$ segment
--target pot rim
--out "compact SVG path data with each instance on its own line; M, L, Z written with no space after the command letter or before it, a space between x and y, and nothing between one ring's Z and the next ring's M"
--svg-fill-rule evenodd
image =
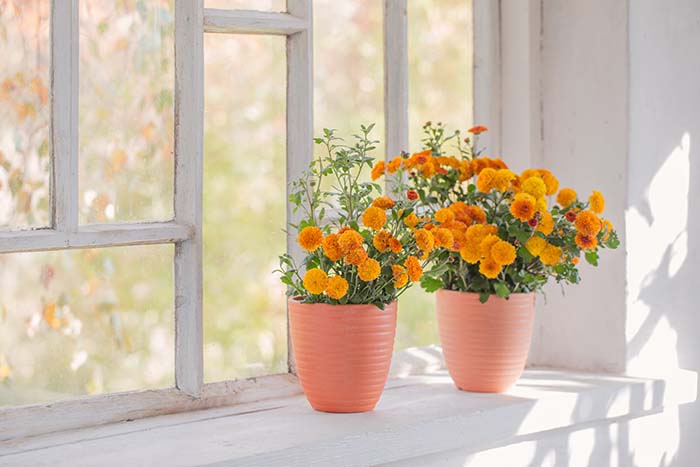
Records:
M435 292L440 292L460 294L467 295L475 296L479 296L481 294L477 292L469 292L453 290L441 288ZM538 292L530 291L532 292L520 293L511 293L509 297L524 297L536 294ZM500 299L502 298L494 295L490 298L496 298Z
M293 304L297 306L311 307L315 308L324 307L332 307L345 310L369 308L375 309L383 312L397 309L398 305L398 300L395 300L386 305L383 310L375 305L370 303L364 304L341 304L319 303L304 303L297 297L288 297L288 304Z

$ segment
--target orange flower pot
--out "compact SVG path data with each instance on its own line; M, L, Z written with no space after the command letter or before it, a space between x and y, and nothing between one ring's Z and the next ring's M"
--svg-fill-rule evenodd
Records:
M447 368L457 387L462 390L477 392L502 392L508 389L522 374L528 355L533 330L535 297L533 293L521 294L512 294L508 300L493 296L483 305L479 300L479 294L444 290L439 290L436 294L436 304L440 338Z
M295 300L289 300L290 329L297 372L303 390L312 407L317 411L346 413L371 411L378 402L386 382L390 366L396 327L397 303L393 302L382 310L372 305L347 305L305 304Z

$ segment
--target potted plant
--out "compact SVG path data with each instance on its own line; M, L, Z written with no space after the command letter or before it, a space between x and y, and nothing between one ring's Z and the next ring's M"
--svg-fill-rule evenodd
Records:
M447 367L457 387L463 390L483 392L502 392L515 382L523 371L530 345L534 316L535 293L540 291L549 280L574 284L579 282L578 262L581 256L596 267L600 248L617 248L619 240L611 222L601 218L605 203L603 195L596 191L582 201L571 188L559 189L558 179L547 169L528 169L519 174L510 170L502 160L483 157L483 149L477 149L478 135L488 130L481 126L470 128L468 137L462 140L459 131L447 135L443 125L427 122L425 126L424 150L409 156L405 154L395 163L408 173L409 184L430 222L426 227L433 235L453 242L433 253L432 267L426 271L421 283L427 291L436 291L436 308L441 342ZM454 141L453 156L446 155L447 144Z
M410 227L421 227L414 212L415 200L382 196L379 184L362 180L364 170L383 171L383 164L373 167L373 158L369 156L377 142L369 138L372 125L362 128L353 145L346 144L331 130L324 130L323 136L315 139L325 154L313 160L305 174L290 185L290 201L301 218L300 222L290 226L297 234L298 242L304 253L299 263L289 254L280 256L281 281L288 286L290 329L296 368L304 393L314 409L329 412L361 412L373 410L380 397L389 371L396 326L397 299L404 291L421 278L426 252L433 248L431 237L424 233L414 233Z

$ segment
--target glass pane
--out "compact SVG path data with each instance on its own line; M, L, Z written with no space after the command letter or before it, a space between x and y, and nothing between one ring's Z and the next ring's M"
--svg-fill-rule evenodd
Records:
M267 374L286 372L286 291L272 271L278 266L278 255L286 250L286 238L283 230L286 217L285 141L286 127L285 115L286 79L285 38L270 36L205 35L205 149L204 172L204 312L205 380L209 382Z
M171 219L173 214L173 93L174 79L173 0L81 0L80 8L80 218L82 223Z
M19 2L0 1L0 54L2 61L0 68L0 228L9 226L15 228L45 226L49 224L49 175L50 167L49 144L49 24L50 2L46 0L28 0Z
M173 246L169 245L47 252L0 254L0 407L49 401L81 395L173 386L174 380Z
M314 31L315 125L314 134L319 135L324 127L339 129L339 134L347 138L359 132L359 124L377 123L373 133L374 138L384 141L383 100L383 20L382 0L357 0L353 1L315 0L314 5ZM376 157L382 157L383 153L379 150Z
M254 10L263 11L286 11L286 0L205 0L204 3L205 8L236 9Z
M422 134L422 125L428 120L445 123L449 129L459 129L464 130L472 126L473 112L473 35L472 0L410 0L408 5L409 71L409 102L410 142L412 150L418 148ZM479 122L487 126L489 122Z

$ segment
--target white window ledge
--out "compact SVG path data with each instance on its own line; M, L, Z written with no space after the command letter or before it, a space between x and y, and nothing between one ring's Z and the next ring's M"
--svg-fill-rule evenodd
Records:
M594 422L634 418L662 411L666 407L696 400L696 373L681 370L666 378L645 379L544 369L528 369L518 383L505 394L483 394L463 392L456 389L441 364L439 350L435 348L412 349L397 356L392 372L396 375L410 371L412 375L392 378L375 411L361 414L327 414L313 411L302 395L234 406L151 418L0 443L0 465L102 466L145 465L189 466L198 465L271 465L278 466L341 465L363 465L387 463L458 449L474 452L509 444L541 432Z

